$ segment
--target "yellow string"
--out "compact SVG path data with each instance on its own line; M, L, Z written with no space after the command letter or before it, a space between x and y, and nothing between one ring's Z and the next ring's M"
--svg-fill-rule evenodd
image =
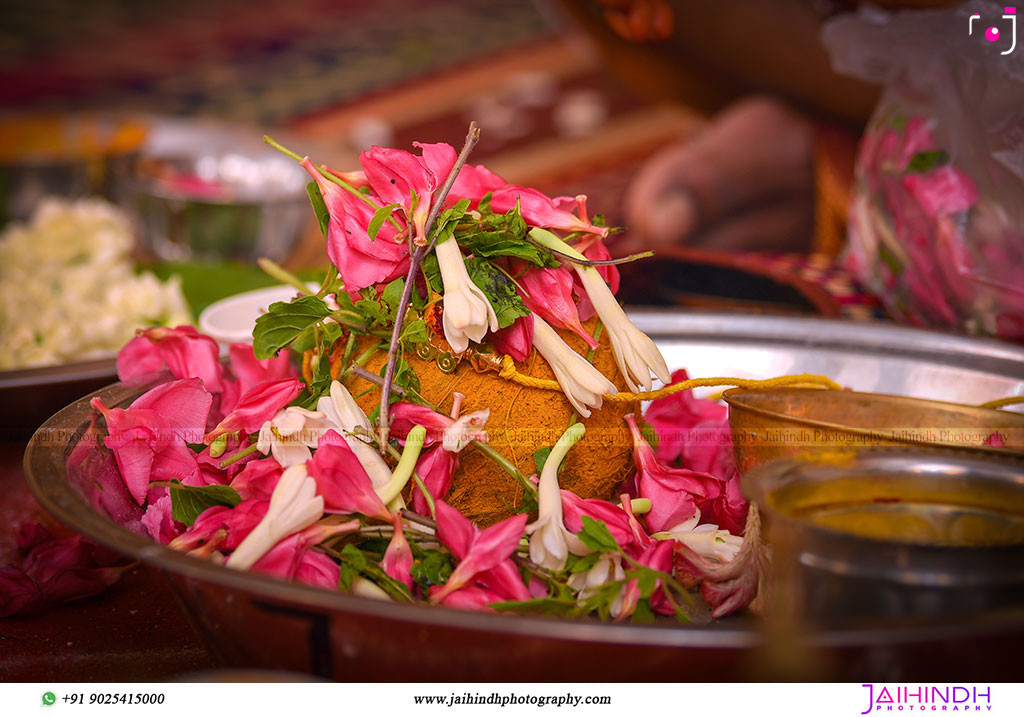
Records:
M689 379L653 391L639 392L622 392L604 395L605 400L620 402L633 402L645 400L653 400L698 387L733 386L746 389L760 389L781 386L802 386L842 390L840 386L826 376L807 374L798 374L760 380L724 377L716 377ZM499 375L520 385L544 390L561 391L561 387L556 380L541 379L520 373L516 368L514 360L505 354L502 358L502 365Z
M1009 397L993 400L979 405L983 408L998 409L1006 406L1024 403L1024 396L1015 396L1013 397Z

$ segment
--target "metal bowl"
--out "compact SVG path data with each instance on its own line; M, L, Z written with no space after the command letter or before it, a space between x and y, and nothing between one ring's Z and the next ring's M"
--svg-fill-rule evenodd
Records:
M104 496L96 490L92 472L103 466L94 460L69 476L66 463L70 451L89 435L92 413L87 396L58 413L36 432L25 454L25 476L34 495L47 510L71 528L146 565L163 578L223 665L310 673L339 680L443 680L599 681L820 679L843 680L924 679L1013 679L1015 661L1006 658L1024 637L1024 613L909 625L891 621L869 629L778 633L747 614L705 626L602 624L591 622L475 613L420 605L401 605L330 592L233 569L181 554L118 525L102 511ZM116 384L96 392L107 406L124 406L147 388ZM81 446L99 460L104 455L94 443Z
M755 469L743 476L743 490L766 514L777 574L792 584L785 588L790 598L781 603L805 621L830 624L870 620L947 618L954 615L1024 607L1024 460L983 458L960 451L893 449L866 450L821 462L780 460Z
M1024 414L955 403L881 394L786 387L755 391L734 388L724 392L723 398L730 406L729 419L740 473L778 458L791 457L812 459L817 455L838 455L878 446L906 446L955 447L978 455L1024 457ZM1003 445L983 445L996 433Z
M160 259L171 261L191 259L254 261L261 256L282 262L298 242L312 215L306 190L307 174L293 161L266 146L257 133L241 128L195 122L163 122L155 123L153 137L130 172L118 178L118 202L135 217L143 246Z

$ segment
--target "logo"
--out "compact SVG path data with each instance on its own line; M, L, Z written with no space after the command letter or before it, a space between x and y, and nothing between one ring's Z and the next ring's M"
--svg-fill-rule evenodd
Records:
M54 705L56 701L56 697L54 693L47 691L42 696L42 704L48 706Z
M866 690L867 708L859 714L865 715L882 712L886 713L899 712L939 712L960 714L964 712L987 713L992 710L990 686L934 685L920 685L913 687L876 684L861 684Z
M1004 13L1001 19L1010 21L1010 48L1000 53L1002 55L1006 55L1012 53L1016 46L1016 7L1004 7ZM984 31L984 36L987 41L991 43L995 43L999 41L1003 34L999 27L992 25ZM981 19L980 13L974 13L969 18L969 35L973 36L974 24L975 20Z

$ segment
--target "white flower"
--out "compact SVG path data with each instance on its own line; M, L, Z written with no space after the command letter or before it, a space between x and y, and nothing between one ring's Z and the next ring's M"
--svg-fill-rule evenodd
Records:
M585 426L581 423L575 423L566 430L555 444L545 461L538 487L538 520L526 527L526 532L530 535L529 550L531 561L546 569L558 571L565 568L569 551L576 553L588 552L583 543L564 526L562 504L557 475L559 466L570 448L585 434Z
M311 411L295 406L289 406L276 414L271 420L264 423L259 432L257 448L263 455L271 454L280 465L286 468L304 463L312 457L310 449L316 447L325 422L325 415L318 411Z
M372 430L369 420L348 391L339 381L334 380L330 388L330 395L321 397L316 407L325 417L325 430L333 429L342 435L370 478L375 490L388 483L391 478L392 472L376 449L368 443Z
M550 365L560 386L569 401L580 415L585 418L591 415L591 408L598 409L603 405L603 395L616 392L616 386L585 359L570 348L544 320L534 313L534 346Z
M646 391L652 387L651 373L667 385L671 381L671 376L664 358L652 340L632 324L598 271L594 267L574 264L573 267L581 279L583 287L609 335L617 365L631 391L637 392L641 387ZM529 234L532 239L550 248L577 259L586 260L585 256L550 232L535 227Z
M281 540L310 526L322 517L324 510L324 499L316 493L317 485L314 479L308 476L305 465L301 464L285 470L273 492L267 513L264 517L240 544L224 564L230 567L243 570L248 569Z
M631 391L650 390L652 386L651 373L667 385L671 381L670 372L660 351L651 339L632 324L600 274L594 268L575 265L575 269L580 277L584 288L609 335L617 365Z
M699 514L697 517L663 532L654 534L655 539L673 539L682 543L701 556L723 564L733 562L740 550L743 540L740 536L732 535L729 531L720 529L714 524L694 525L693 521L699 519Z
M452 238L436 245L435 250L444 287L443 306L443 326L446 340L457 354L467 350L469 341L480 342L489 330L498 331L498 320L488 299L469 277L462 254L456 241Z
M489 437L484 427L489 417L490 409L484 409L468 413L464 415L459 415L465 395L454 391L451 417L456 420L443 430L442 445L444 450L454 453L459 453L474 440L488 441Z
M621 565L621 555L614 553L606 553L600 557L594 565L589 570L571 575L568 580L569 587L578 591L580 600L585 600L595 593L598 589L606 583L625 579L625 572ZM613 618L618 617L621 612L625 587L624 585L610 607L610 613Z

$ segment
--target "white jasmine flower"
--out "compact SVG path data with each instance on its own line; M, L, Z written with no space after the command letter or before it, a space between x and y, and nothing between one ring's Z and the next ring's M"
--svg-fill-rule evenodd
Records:
M560 386L569 401L580 415L585 418L591 415L591 409L598 409L603 405L603 395L616 392L616 386L584 358L570 348L544 320L534 313L534 346L550 365Z
M345 438L346 442L368 474L375 489L379 489L391 479L392 472L377 450L369 444L369 435L372 435L372 428L366 415L354 400L349 392L339 381L335 380L331 384L329 396L323 396L318 400L317 410L325 416L325 430L333 429Z
M586 600L606 583L625 579L625 573L621 563L621 555L614 553L606 553L600 557L594 565L589 570L571 575L568 580L568 586L579 592L579 600ZM624 585L610 607L610 614L614 619L621 613L625 587Z
M316 494L317 485L314 479L307 475L305 464L299 464L285 470L272 494L267 514L240 544L224 564L230 567L243 570L248 569L281 540L310 526L322 517L324 510L324 499Z
M259 432L256 449L265 455L272 454L274 458L281 466L286 468L304 463L312 457L310 449L316 447L325 422L325 415L318 411L311 411L295 406L289 406L277 413L271 420L264 423Z
M530 535L529 550L531 560L542 567L556 571L565 568L569 551L580 553L587 552L586 546L564 527L562 503L557 474L559 466L569 450L585 434L585 426L581 423L575 423L566 430L553 447L544 464L538 487L538 520L526 527L526 532Z
M467 350L469 341L480 342L489 330L498 331L498 320L488 299L469 277L462 255L454 237L436 245L435 250L444 287L443 306L443 326L446 340L457 354Z
M575 264L572 266L582 281L583 287L608 333L617 365L631 391L650 390L653 384L651 374L667 384L672 380L667 365L659 350L651 339L632 324L598 271L594 267ZM551 233L540 229L532 229L529 235L546 246L579 259L586 259L583 255Z
M673 539L684 544L699 555L722 564L733 562L739 552L743 542L742 537L733 535L728 531L720 529L714 524L695 525L695 521L699 519L699 514L695 518L661 533L657 533L652 536L657 539Z

